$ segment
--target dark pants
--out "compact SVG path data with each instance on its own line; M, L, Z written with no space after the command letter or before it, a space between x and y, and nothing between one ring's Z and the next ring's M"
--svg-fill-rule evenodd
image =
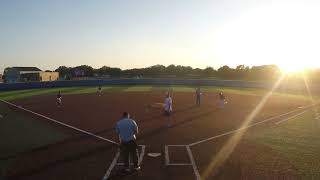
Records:
M131 141L122 143L121 151L123 155L125 168L129 168L130 167L129 160L131 156L134 166L137 167L138 165L138 147L135 141L133 140Z

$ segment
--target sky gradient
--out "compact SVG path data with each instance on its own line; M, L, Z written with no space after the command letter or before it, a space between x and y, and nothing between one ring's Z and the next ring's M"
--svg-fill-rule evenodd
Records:
M240 64L252 65L277 64L283 67L297 68L306 67L320 67L320 2L308 0L285 1L281 0L240 0L157 0L97 0L93 1L73 0L19 0L0 0L0 74L5 67L16 66L36 66L44 70L53 70L61 65L74 66L85 64L96 68L104 65L123 68L129 68L144 67L159 64L167 65L172 64L203 68L211 66L216 68L226 64L233 67Z

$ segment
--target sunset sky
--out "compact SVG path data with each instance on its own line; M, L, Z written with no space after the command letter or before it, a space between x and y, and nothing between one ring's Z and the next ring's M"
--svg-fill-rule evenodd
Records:
M44 70L48 69L53 70L61 65L74 66L85 64L96 68L104 65L125 68L144 67L159 64L167 65L171 64L184 65L203 68L207 66L218 67L225 64L233 67L240 64L250 65L277 64L284 69L295 70L303 68L320 67L320 1L302 0L188 0L85 0L19 0L0 0L0 74L7 66L36 66Z

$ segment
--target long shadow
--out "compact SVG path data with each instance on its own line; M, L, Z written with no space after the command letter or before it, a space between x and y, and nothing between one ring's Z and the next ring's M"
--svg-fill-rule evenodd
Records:
M75 154L71 156L62 159L58 159L54 161L48 163L42 166L32 169L28 171L19 173L12 175L9 176L8 179L17 179L33 175L45 170L48 169L59 166L61 164L68 162L76 161L82 158L98 153L108 150L109 150L116 145L113 144L110 144L103 146L87 151ZM83 140L84 139L93 138L87 135L81 135L79 136L78 136L61 141L44 146L27 151L16 155L12 155L7 157L1 158L0 160L7 160L12 158L16 158L21 155L26 155L37 152L49 149L55 146L63 145L69 143ZM194 116L183 121L178 123L174 124L171 128L183 125L184 124L191 122L197 119L207 115L211 113L213 113L213 111L208 111L210 112L203 113L197 116ZM146 137L154 136L155 135L168 130L169 129L165 126L156 129L150 132L146 133L139 137L142 139ZM98 135L115 130L113 128L110 128L97 132L94 133ZM195 106L191 106L174 112L177 113L184 112L194 107ZM153 118L144 119L143 122L148 120L151 119L156 119L156 117L160 117L163 115L158 115L156 116L151 117Z
M46 145L39 147L26 151L19 153L15 155L11 155L4 157L0 157L0 160L7 160L17 158L18 156L32 154L30 153L35 153L37 152L46 150L51 148L55 146L62 145L73 142L80 141L84 139L86 139L93 138L87 135L77 135L77 136L65 139L65 140L60 141ZM156 119L164 116L159 112L161 114L157 115L154 115L154 116L142 119L140 122L150 122L153 120L158 120ZM114 131L114 128L108 128L106 129L101 131L93 132L93 134L100 135L106 133L108 133ZM181 113L197 107L194 105L191 106L187 107L186 108L174 111L174 113ZM173 127L175 127L182 123L185 123L190 120L186 120L184 121L179 123L172 126ZM159 128L155 130L155 132L159 131Z
M192 106L189 106L183 109L178 109L180 110L173 111L173 113L179 113L187 111L194 108L198 108L198 106L194 105L190 105Z
M84 139L86 139L93 138L87 135L77 135L77 136L65 139L65 140L60 141L46 145L32 149L32 150L25 151L16 155L12 155L5 157L0 157L0 160L6 160L15 158L18 156L22 155L26 155L37 152L49 149L55 146L62 145L73 142L80 141ZM152 120L156 120L157 118L164 117L162 116L164 115L160 114L141 120L140 122L149 122ZM93 134L100 135L106 133L108 133L114 131L114 128L108 128L106 129L101 131L93 132ZM174 113L178 113L187 111L194 107L195 106L191 106L184 109L179 109L181 110L174 111Z
M111 144L103 146L102 146L86 151L77 153L65 158L56 160L43 165L30 170L24 172L20 172L15 174L9 175L8 174L7 179L13 180L18 179L22 179L25 177L31 176L35 174L39 173L51 168L57 167L62 164L65 163L69 163L74 161L78 161L80 159L84 159L82 158L87 157L95 154L104 152L108 150L112 150L110 149L115 147Z
M93 138L87 135L77 135L76 137L72 137L64 140L53 143L43 146L27 151L20 153L16 155L12 155L5 157L1 157L0 160L6 160L15 158L23 154L26 155L37 152L49 149L55 146L62 145L73 142L80 141L84 139L86 139ZM164 115L160 114L141 120L140 122L149 122L153 120L157 120L157 118L164 117L162 116ZM108 128L106 129L101 131L93 132L93 134L100 135L105 133L109 133L115 130L113 129L115 128ZM189 107L175 111L173 112L175 113L179 113L187 111L195 107L196 106L189 106Z
M74 143L78 141L80 141L86 139L94 138L88 135L75 135L77 136L65 139L64 140L49 144L29 150L19 153L15 155L11 155L4 157L0 157L0 160L7 160L17 158L17 157L22 155L26 155L26 156L30 154L42 151L52 148L52 147L66 144L70 143ZM107 133L105 132L110 132L114 130L113 128L108 128L110 129L103 130L95 133L93 133L98 135L100 134ZM102 140L98 140L96 141L100 141Z
M140 122L149 122L153 120L158 120L156 119L164 116L164 112L160 111L159 110L159 114L157 115L152 116L147 118L141 119ZM197 106L193 105L188 107L187 107L183 109L180 109L172 112L175 114L178 113L185 112L196 107Z
M88 135L80 135L80 132L79 135L69 138L53 143L49 144L39 147L29 150L19 153L15 155L11 155L4 157L0 157L0 160L7 160L16 158L19 156L23 155L27 155L38 152L46 150L56 146L64 145L65 144L72 143L86 139L93 138ZM93 132L93 134L100 135L106 133L108 133L114 131L114 128L109 128L101 131ZM161 115L156 115L142 120L139 122L150 122L151 120L155 120L158 118L164 116L160 114ZM182 112L187 110L191 108L191 107L177 111L174 112Z
M206 112L205 112L195 116L193 116L183 121L173 124L170 128L171 129L175 127L178 127L188 123L190 123L196 120L200 120L200 118L207 116L215 112L213 111L208 111ZM148 138L150 137L166 131L168 130L168 128L167 126L164 126L160 127L152 131L145 133L144 133L138 137L140 137L140 139L146 138Z
M116 172L111 174L108 179L114 179L112 180L119 179L127 178L135 174L139 173L141 172L134 171L128 172L124 171L124 169L117 171Z

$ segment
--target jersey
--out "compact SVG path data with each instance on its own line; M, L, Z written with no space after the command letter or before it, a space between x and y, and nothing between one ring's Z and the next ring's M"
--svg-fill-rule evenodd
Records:
M127 118L123 118L125 119L122 119L117 123L115 128L117 133L120 137L123 142L128 142L132 140L135 140L136 138L135 134L138 133L138 127L135 121L131 119Z
M170 112L172 111L172 101L171 97L167 97L165 101L165 111Z

